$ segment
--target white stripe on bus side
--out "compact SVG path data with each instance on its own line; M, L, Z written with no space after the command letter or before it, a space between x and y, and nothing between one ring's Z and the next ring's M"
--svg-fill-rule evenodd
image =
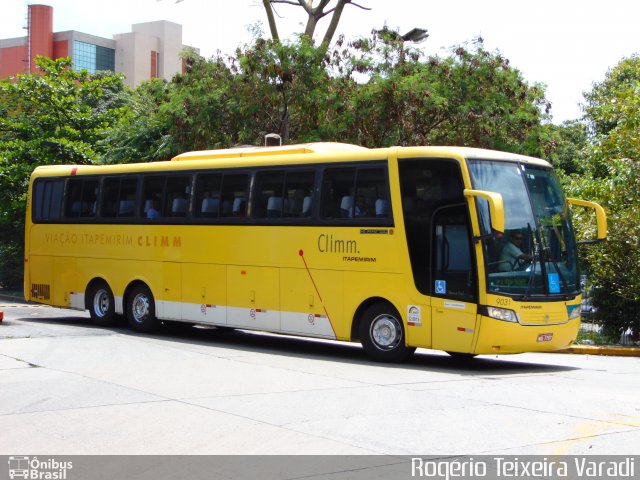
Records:
M285 311L215 305L165 301L156 301L156 313L160 319L181 321L194 323L260 330L329 339L336 339L331 323L326 315L313 312L289 312ZM73 294L73 298L77 298L77 307L72 304L72 308L84 309L84 293ZM116 314L124 314L123 297L115 297Z

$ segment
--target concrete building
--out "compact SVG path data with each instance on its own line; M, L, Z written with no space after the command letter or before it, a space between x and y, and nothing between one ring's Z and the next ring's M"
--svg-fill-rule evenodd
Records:
M86 69L92 73L98 70L108 70L125 74L125 84L136 87L140 82L153 78L163 78L169 80L177 73L183 72L183 61L178 57L182 48L182 25L167 21L159 21L134 24L131 32L118 34L109 39L75 31L53 32L53 8L46 5L29 5L27 19L27 36L8 39L0 39L0 78L7 78L20 73L36 73L34 59L38 54L54 59L69 56L73 62L73 68L77 70Z

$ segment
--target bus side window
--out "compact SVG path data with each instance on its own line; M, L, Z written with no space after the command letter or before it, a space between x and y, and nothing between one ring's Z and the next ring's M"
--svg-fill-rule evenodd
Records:
M114 178L106 178L103 183L102 197L101 206L102 216L107 218L124 217L133 217L137 214L135 207L136 203L137 177L116 177Z
M326 218L361 219L390 218L389 190L385 168L381 167L364 166L356 168L327 168L324 173L322 191L321 217Z
M101 209L103 217L111 218L112 217L117 217L118 209L118 196L119 192L120 178L106 178L103 183L102 202Z
M99 194L99 184L98 180L85 180L83 183L82 200L88 207L88 209L85 216L90 217L95 217L97 214L97 205Z
M352 168L337 167L325 169L323 177L322 186L321 217L327 219L349 218L352 214L353 210L353 199L356 169Z
M313 196L309 195L303 198L302 214L303 217L310 217L312 214L312 197Z
M244 196L239 195L234 197L232 209L232 216L237 217L246 217L246 200Z
M77 217L81 216L83 208L87 211L88 206L82 204L82 179L73 179L68 181L65 198L65 217Z
M69 218L90 217L95 217L97 209L98 185L98 181L93 179L79 179L69 179L67 187L67 196L65 200L66 205L65 212L65 216Z
M220 207L222 206L221 197L221 188L222 174L205 174L197 176L195 190L195 202L194 206L195 210L195 215L204 218L215 218L220 216Z
M385 172L384 168L359 168L357 174L356 203L354 210L354 218L370 218L374 217L381 218L389 217L389 205L388 201L389 195Z
M118 216L121 217L133 217L136 215L136 211L135 207L136 203L137 178L133 177L123 177L120 182L119 201L119 207L120 205Z
M252 216L255 218L278 218L282 217L285 204L283 197L284 179L284 173L281 169L277 171L265 171L257 173L255 179L256 185L252 202Z
M222 179L221 198L222 202L221 207L221 217L244 217L246 214L246 198L248 198L249 174L225 174Z
M292 172L286 172L286 176L284 194L284 199L285 205L284 216L297 218L310 217L312 206L312 194L314 186L315 176L315 172L311 171L294 171Z
M164 197L165 199L164 217L187 217L191 189L191 176L181 176L175 177L171 176L167 178L165 193Z
M142 216L151 219L158 219L161 215L161 206L163 202L164 188L166 181L166 176L158 176L154 175L145 177L143 183L142 206Z
M37 180L34 185L33 203L32 210L32 214L34 221L47 221L58 220L61 215L61 211L63 203L64 183L64 179L57 179L53 180Z

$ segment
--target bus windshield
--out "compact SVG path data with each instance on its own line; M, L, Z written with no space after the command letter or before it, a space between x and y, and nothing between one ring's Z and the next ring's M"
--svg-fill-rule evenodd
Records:
M558 180L549 168L520 163L469 159L468 164L475 189L497 192L503 196L505 213L505 233L500 237L493 235L484 235L483 246L487 276L487 289L489 293L514 295L526 298L533 296L562 296L571 297L579 294L579 276L574 235L568 209L563 197ZM482 199L476 199L481 227L484 233L491 232L488 203Z

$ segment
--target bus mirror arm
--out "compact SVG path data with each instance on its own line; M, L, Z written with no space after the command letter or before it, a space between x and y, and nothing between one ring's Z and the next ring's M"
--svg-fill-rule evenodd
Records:
M478 197L483 198L488 201L491 221L492 235L504 233L504 202L501 194L494 192L484 191L480 190L464 189L464 193L465 197Z
M607 221L606 214L602 206L594 202L592 202L574 198L567 198L566 201L569 205L574 205L593 209L595 210L597 225L597 239L593 240L579 241L578 244L594 244L605 240L607 235Z

